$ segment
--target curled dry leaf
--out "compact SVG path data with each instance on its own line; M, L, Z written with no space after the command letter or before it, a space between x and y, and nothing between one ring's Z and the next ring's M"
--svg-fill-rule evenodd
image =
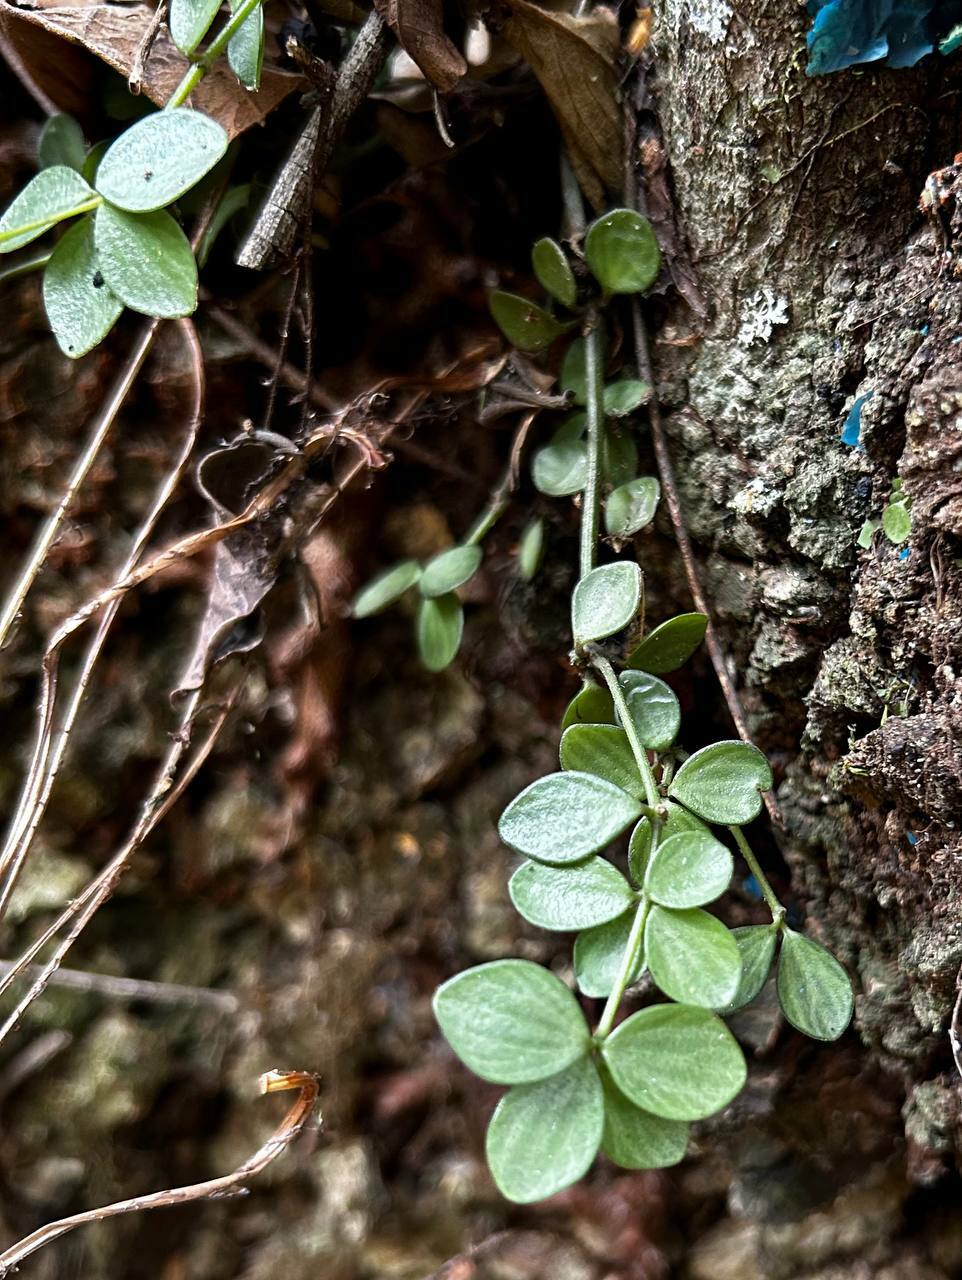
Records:
M146 5L80 4L72 6L36 4L28 8L0 0L0 21L5 45L13 51L21 73L29 78L38 96L53 103L58 109L84 117L89 107L88 78L81 56L65 58L64 41L99 58L126 77L130 72L154 11ZM232 138L261 121L290 93L304 86L300 75L265 68L259 91L253 94L240 85L224 60L217 62L192 95L190 104L218 121ZM142 92L159 107L165 104L191 64L173 45L165 28L160 31L154 43L142 79Z
M443 93L450 92L467 71L467 62L443 30L442 0L374 0L377 11L397 36L402 47L422 71L430 83Z
M584 18L548 11L524 0L508 0L510 12L503 34L532 69L541 84L557 118L575 173L588 199L599 211L607 206L606 192L621 190L623 139L621 114L617 99L619 38L617 22L611 10L598 9Z

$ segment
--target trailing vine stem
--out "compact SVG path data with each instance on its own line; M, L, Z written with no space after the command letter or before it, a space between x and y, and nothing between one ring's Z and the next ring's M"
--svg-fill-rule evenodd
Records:
M607 686L641 775L649 807L653 810L657 810L661 803L658 787L645 749L641 743L635 725L613 666L599 651L592 649L590 653L590 662L602 676Z
M252 13L260 7L262 0L242 0L227 22L202 55L199 56L183 77L166 106L167 110L181 106L195 89L227 46L232 38Z
M773 922L780 928L786 913L784 906L780 903L751 848L740 826L731 825L729 828L748 867L758 883L766 903L772 915Z
M639 951L643 944L644 932L651 904L650 898L644 893L639 902L616 980L607 1000L593 1038L597 1044L603 1042L611 1032L617 1012L634 971ZM652 849L656 849L658 832L653 823Z
M587 471L583 497L580 549L580 576L584 577L593 570L599 525L599 493L601 436L603 424L603 375L604 371L603 330L597 309L592 307L588 314L585 338L585 364L587 397L586 412L587 434Z

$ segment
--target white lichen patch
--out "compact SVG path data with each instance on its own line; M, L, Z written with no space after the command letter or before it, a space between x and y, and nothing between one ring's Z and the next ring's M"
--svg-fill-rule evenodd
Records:
M732 6L725 0L688 0L688 20L692 29L705 37L713 44L721 43L725 38L733 12Z
M762 286L746 299L741 312L741 323L737 337L738 343L743 346L750 346L757 342L768 342L775 327L788 324L790 317L787 298L777 295L770 286Z

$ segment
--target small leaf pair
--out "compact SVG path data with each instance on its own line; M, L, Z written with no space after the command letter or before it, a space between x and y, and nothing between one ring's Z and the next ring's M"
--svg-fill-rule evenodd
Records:
M231 69L245 88L255 90L259 87L264 53L264 23L262 6L259 5L248 17L228 43L227 56ZM169 26L172 39L180 51L188 56L193 54L209 30L221 6L221 0L171 0L169 12ZM239 6L232 0L231 7L232 12Z

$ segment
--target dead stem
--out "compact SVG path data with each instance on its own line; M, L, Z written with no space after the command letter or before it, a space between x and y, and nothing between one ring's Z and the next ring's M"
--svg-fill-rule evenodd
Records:
M246 1193L245 1182L262 1171L286 1150L303 1129L313 1113L318 1094L318 1078L306 1072L273 1070L260 1077L258 1084L262 1094L298 1088L299 1096L271 1137L246 1161L231 1173L215 1179L132 1198L58 1220L36 1230L0 1255L0 1278L9 1275L30 1255L76 1228L117 1216L197 1201Z
M74 969L61 968L49 977L49 985L103 996L109 999L164 1005L210 1008L226 1014L237 1014L242 1006L236 995L230 991L181 984L138 979ZM0 977L13 969L13 962L0 959ZM40 966L28 966L22 971L31 976L39 976Z

